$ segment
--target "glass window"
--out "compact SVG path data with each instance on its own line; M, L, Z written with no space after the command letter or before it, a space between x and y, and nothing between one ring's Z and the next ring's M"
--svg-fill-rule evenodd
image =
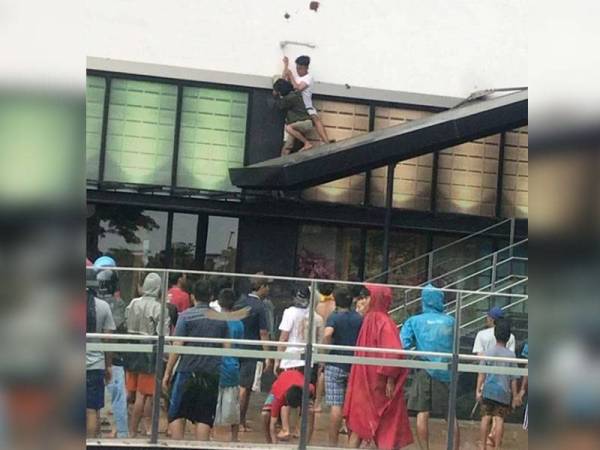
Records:
M200 189L226 191L238 191L239 189L230 183L228 168L243 167L244 157L248 93L205 88L184 87L183 95L177 180L177 186Z
M166 241L167 213L130 206L95 205L94 212L87 220L87 255L92 261L103 254L112 256L120 267L165 267L165 245ZM138 272L119 273L120 279L120 286L123 298L129 300L137 295L137 288L141 283L143 275Z
M394 184L393 207L428 211L430 207L433 159L433 154L428 154L397 163L394 173ZM376 107L374 129L378 130L390 127L429 116L430 112L396 108ZM387 166L371 171L371 187L370 200L373 205L383 207L385 203L387 179Z
M91 76L87 76L86 83L86 178L90 180L97 180L99 173L99 164L103 115L104 109L104 102L106 86L106 81L103 77Z
M426 265L424 260L419 260L409 264L406 263L427 252L427 237L423 234L410 233L399 231L391 231L390 236L389 269L388 282L394 284L416 285L426 280ZM367 237L365 267L365 279L375 278L382 273L383 265L383 254L384 230L368 230Z
M439 157L437 193L437 207L439 212L461 213L485 216L495 216L499 146L499 135L494 135L460 145L440 152Z
M528 218L528 129L525 127L506 133L504 161L504 172L502 202L502 217Z
M174 213L173 218L172 247L172 267L182 269L192 269L197 268L196 259L196 250L198 219L198 215L190 214Z
M208 271L230 272L235 272L235 268L237 248L237 242L239 219L235 218L215 216L209 216L204 269Z
M360 230L355 228L341 228L316 225L302 225L300 231L297 255L297 273L299 277L347 280L357 280L359 275L360 253Z
M134 80L114 79L111 83L105 166L105 181L159 185L171 185L171 179L177 97L177 87L174 85Z
M367 105L320 100L314 100L314 105L317 109L322 122L330 139L338 141L362 134L368 133L369 127L369 109ZM365 174L358 174L353 176L337 180L304 190L302 195L306 200L330 202L358 205L364 202ZM309 136L314 145L321 145L317 132L313 131Z

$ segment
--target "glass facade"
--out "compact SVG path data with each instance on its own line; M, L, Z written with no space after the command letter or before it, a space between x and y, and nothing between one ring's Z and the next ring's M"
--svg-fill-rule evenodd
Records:
M103 77L88 76L86 82L86 178L90 180L97 180L99 172L100 153L104 106L106 86L106 81Z
M172 162L177 98L177 87L174 85L136 80L114 79L111 83L106 150L105 179L107 181L156 185L171 185Z
M415 285L420 283L426 279L426 261L422 260L406 265L405 263L427 252L427 236L423 234L412 233L400 231L394 231L390 232L389 270L388 282L395 284ZM365 278L370 279L381 275L383 266L383 252L384 234L383 230L368 230L367 235L365 267Z
M173 213L173 227L171 243L172 259L172 267L180 269L196 269L199 267L197 257L198 216L191 214Z
M226 191L235 191L240 190L230 183L228 168L243 167L248 100L248 94L243 92L191 87L184 87L183 93L177 181L178 186L200 189Z
M319 100L314 100L313 104L317 109L322 122L330 139L338 141L369 132L369 105ZM358 174L353 176L337 180L307 189L302 194L303 198L308 200L358 205L364 203L365 179L365 174ZM317 132L313 131L309 137L314 146L321 144Z
M358 280L360 268L360 230L356 228L345 228L316 225L301 225L299 234L296 261L296 272L299 277L348 280Z
M235 272L239 219L235 218L215 216L210 216L208 220L208 229L206 241L206 253L204 265L204 269L209 271L230 272Z

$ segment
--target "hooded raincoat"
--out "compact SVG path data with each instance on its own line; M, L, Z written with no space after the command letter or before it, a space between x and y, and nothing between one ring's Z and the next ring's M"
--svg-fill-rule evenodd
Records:
M404 324L401 329L400 335L403 347L409 349L414 347L419 351L439 352L452 353L453 348L454 318L444 313L444 292L430 284L427 284L422 293L422 313L411 317ZM440 370L426 369L431 377L445 383L450 382L450 372L446 370ZM445 357L426 356L426 360L437 362L449 360Z
M404 395L404 386L408 373L407 368L385 366L363 365L353 365L350 374L344 410L348 428L363 440L374 441L378 449L387 450L399 449L413 442ZM355 346L397 349L402 349L396 325L387 313L392 301L392 289L382 286L367 285L371 299ZM401 359L402 355L379 353L373 353L357 351L355 356ZM395 389L391 399L386 396L386 384L389 377L395 379Z

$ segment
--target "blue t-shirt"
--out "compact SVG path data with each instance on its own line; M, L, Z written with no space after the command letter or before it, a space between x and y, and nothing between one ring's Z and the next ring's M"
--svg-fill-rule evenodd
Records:
M512 380L519 378L515 376L486 373L483 389L483 398L495 401L505 405L510 405L512 395L511 384ZM484 356L516 358L515 353L504 346L496 345L484 353ZM510 363L482 360L480 365L496 366L503 367L517 367L516 363Z
M209 310L208 304L200 304L196 306L188 309L181 314L178 319L175 331L175 336L190 337L227 338L228 332L227 322L209 319L206 314ZM220 368L222 356L182 354L176 372L193 372L218 373ZM221 344L205 343L196 343L186 342L184 346L211 347L221 347Z
M332 327L334 330L332 337L332 345L336 345L355 346L362 323L363 317L355 311L339 311L335 310L327 319L325 327ZM327 363L327 365L332 365L349 372L351 368L351 364L341 363ZM330 354L345 355L353 356L353 351L334 350Z
M239 361L238 357L228 356L222 358L222 361L220 375L220 387L233 387L238 386L240 381ZM242 321L227 321L228 331L228 337L232 339L242 339L244 334L244 329ZM238 346L232 345L232 349Z

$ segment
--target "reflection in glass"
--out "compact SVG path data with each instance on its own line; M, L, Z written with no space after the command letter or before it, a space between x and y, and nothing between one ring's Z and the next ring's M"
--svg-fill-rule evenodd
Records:
M300 230L297 254L297 273L299 277L326 279L354 280L358 279L360 259L360 230L352 228L325 227L318 225L303 225Z
M187 269L191 269L196 268L196 242L198 222L198 215L174 213L173 218L172 251L172 268Z
M235 272L235 267L237 248L237 240L239 219L235 218L215 216L209 216L208 228L204 269L208 271L229 272Z

